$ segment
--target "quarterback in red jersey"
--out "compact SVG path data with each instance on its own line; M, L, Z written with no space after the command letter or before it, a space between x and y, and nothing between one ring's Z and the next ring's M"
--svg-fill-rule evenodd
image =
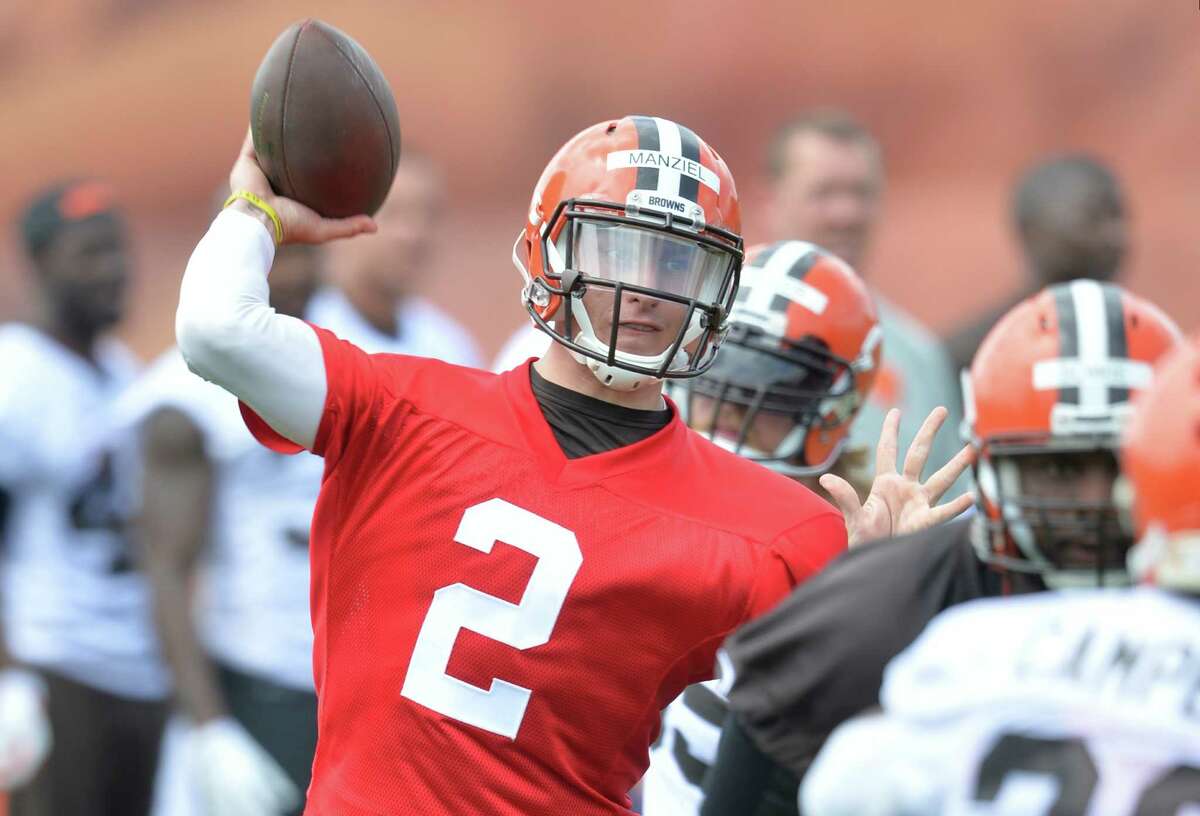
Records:
M242 398L252 430L275 449L309 448L327 460L311 536L314 667L319 700L319 737L307 814L624 814L658 728L660 710L688 684L713 676L715 649L734 628L767 608L847 546L847 528L837 511L795 482L714 446L687 428L662 393L662 379L695 376L709 367L724 334L741 264L740 214L733 179L721 158L689 129L663 118L627 117L594 125L570 140L551 161L539 182L514 254L526 278L523 296L532 319L556 341L542 359L499 375L404 355L369 355L320 328L271 312L265 298L275 240L321 242L375 229L367 216L332 222L270 191L248 140L231 174L232 188L248 194L219 216L188 262L177 319L179 346L192 369ZM939 514L916 485L881 523L905 523ZM871 495L851 530L878 523L885 499Z

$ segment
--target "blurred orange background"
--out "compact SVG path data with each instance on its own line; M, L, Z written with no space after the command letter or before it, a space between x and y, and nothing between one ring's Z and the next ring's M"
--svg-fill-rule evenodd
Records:
M893 299L942 331L1016 285L1022 273L1008 227L1008 199L1014 179L1027 164L1051 152L1087 149L1113 164L1131 199L1134 241L1128 285L1166 307L1188 329L1198 328L1197 150L1200 11L1184 3L974 0L707 3L697 2L570 4L545 0L505 3L342 0L338 3L211 0L57 0L0 4L0 151L6 179L0 190L0 320L28 313L24 269L11 224L26 196L60 176L94 175L112 181L132 213L138 252L138 290L125 333L146 356L170 343L177 284L191 249L207 225L212 190L225 174L245 131L250 83L262 54L287 23L316 15L356 36L389 75L398 102L405 142L435 157L448 179L448 215L423 289L471 326L489 352L523 319L509 253L537 174L561 142L593 121L627 113L653 113L686 122L721 151L739 180L749 241L762 240L763 152L773 127L807 105L834 105L854 112L881 138L888 168L885 217L865 272Z

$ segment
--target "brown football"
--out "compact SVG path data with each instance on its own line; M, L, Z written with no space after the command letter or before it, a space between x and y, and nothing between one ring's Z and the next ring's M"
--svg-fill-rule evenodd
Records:
M396 172L401 146L398 116L392 92L380 69L364 49L347 34L319 20L310 18L293 24L276 39L259 66L252 88L250 120L254 145L260 164L277 193L305 204L327 218L375 213L385 200Z

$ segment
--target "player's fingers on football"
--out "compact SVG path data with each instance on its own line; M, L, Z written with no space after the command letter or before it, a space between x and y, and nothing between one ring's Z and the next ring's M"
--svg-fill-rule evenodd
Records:
M255 150L251 133L248 129L237 159L230 173L229 182L232 191L247 190L261 196L267 197L272 195L269 183L259 164Z
M348 238L365 233L374 233L377 228L374 221L368 216L363 215L342 219L324 219L316 227L316 240L323 243L329 241Z
M861 505L855 490L847 481L833 474L824 474L819 479L819 483L829 495L845 517L849 519L860 511Z
M881 430L876 452L876 475L895 474L897 459L898 433L900 418L900 410L893 408L886 414Z
M903 474L910 479L919 480L932 447L934 437L944 422L948 412L944 407L937 406L925 419L906 452Z
M974 502L974 495L968 491L944 504L932 509L931 516L931 525L939 524L952 519L968 509Z
M240 155L244 157L252 157L257 159L253 142L252 128L248 125L246 132L240 151Z
M975 457L975 452L972 446L966 445L948 462L931 476L925 483L923 487L926 496L931 504L935 503L973 462Z

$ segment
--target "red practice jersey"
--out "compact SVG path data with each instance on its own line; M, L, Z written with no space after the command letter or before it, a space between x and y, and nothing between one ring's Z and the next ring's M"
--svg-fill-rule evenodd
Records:
M319 701L319 738L306 813L310 816L628 814L628 792L644 773L663 707L689 684L712 677L716 649L733 629L772 605L846 546L843 519L832 507L799 484L717 448L675 419L652 437L617 450L566 460L532 393L527 365L501 375L408 356L370 355L318 328L329 383L326 405L313 450L326 458L324 482L313 521L311 543L314 668ZM278 448L280 441L252 415L249 423L263 441Z

